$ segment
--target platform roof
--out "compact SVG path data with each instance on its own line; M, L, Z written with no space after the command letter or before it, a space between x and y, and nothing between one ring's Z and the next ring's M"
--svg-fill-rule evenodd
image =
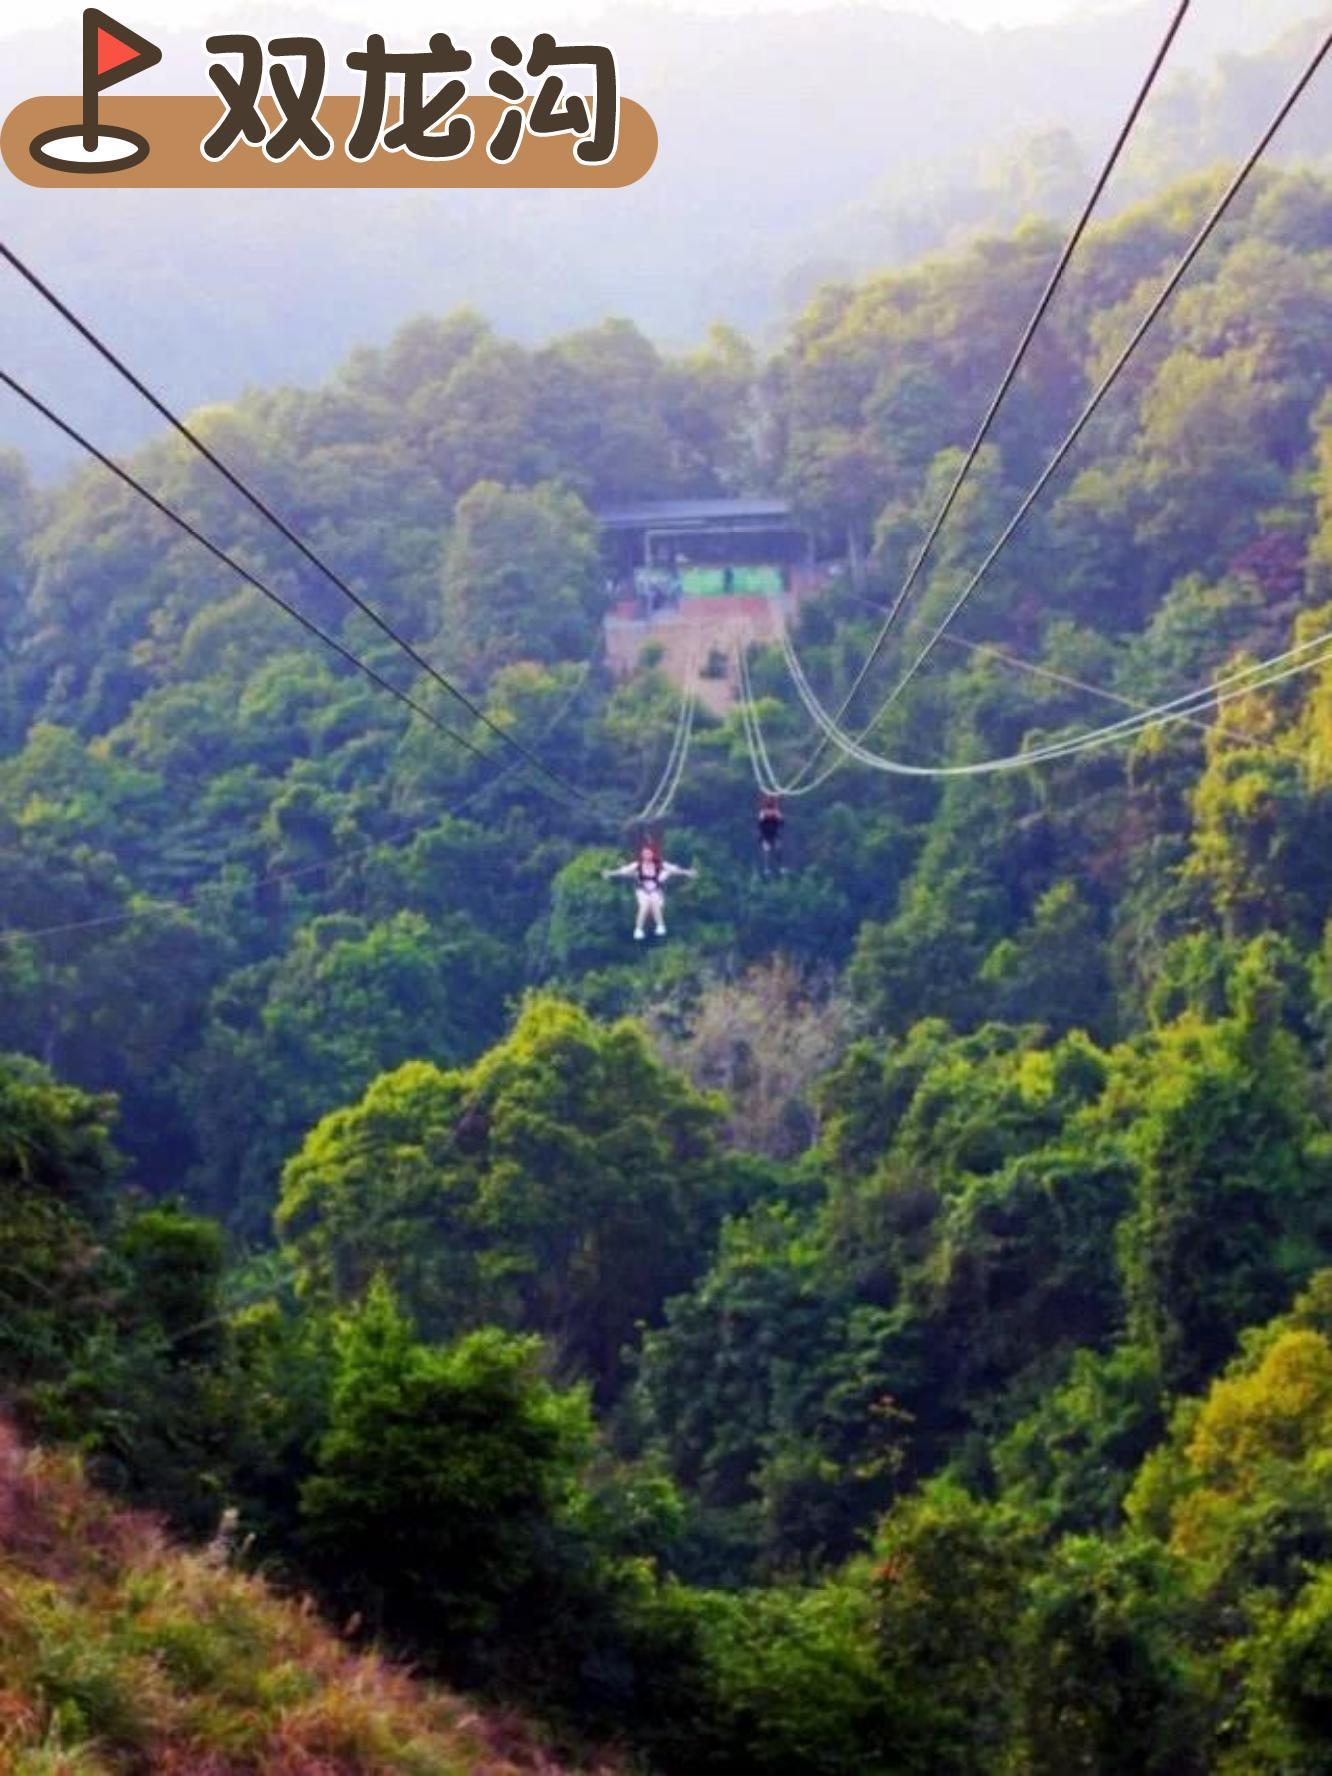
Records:
M597 522L606 530L625 530L689 527L706 528L709 524L728 525L750 523L783 524L794 520L789 502L773 498L714 498L646 501L601 508L596 513Z

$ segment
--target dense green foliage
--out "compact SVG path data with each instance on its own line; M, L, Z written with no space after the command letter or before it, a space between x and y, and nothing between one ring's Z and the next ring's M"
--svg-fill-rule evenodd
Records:
M199 1533L231 1505L257 1556L423 1662L690 1776L1310 1772L1326 1769L1332 1672L1332 1091L1332 669L1325 663L1191 725L1031 769L937 785L845 770L791 812L787 873L756 879L743 725L701 717L669 843L700 875L681 892L669 943L635 954L621 886L600 879L667 750L678 697L655 667L618 686L595 663L604 587L590 509L629 496L782 485L841 569L801 617L796 646L823 695L845 689L918 542L1055 248L1029 227L911 271L822 291L765 365L733 334L672 360L622 321L526 353L466 314L417 322L318 391L253 394L201 423L413 637L594 799L556 802L475 727L480 764L329 663L93 470L39 497L15 461L0 472L0 1033L0 1380L27 1426L83 1445L105 1479ZM950 646L876 730L883 750L914 761L974 761L1101 718L1084 682L1141 702L1332 629L1332 188L1309 175L1265 176L1237 209L1068 472L967 613L964 638L1037 660L1053 677ZM1095 232L944 539L863 717L960 586L1215 193L1204 178ZM142 452L142 472L389 673L402 666L172 442ZM810 743L774 651L754 663L771 745L794 765Z

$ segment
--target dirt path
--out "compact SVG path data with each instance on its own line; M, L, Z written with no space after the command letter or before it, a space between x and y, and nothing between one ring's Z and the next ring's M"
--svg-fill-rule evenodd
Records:
M738 644L774 638L782 609L778 601L749 597L689 599L676 611L658 613L650 622L611 617L606 620L607 661L616 676L627 676L637 664L643 649L654 643L662 649L661 669L675 683L684 689L692 661L696 661L694 676L701 704L713 714L723 718L737 699L734 654ZM714 653L726 662L724 675L704 676L700 672Z

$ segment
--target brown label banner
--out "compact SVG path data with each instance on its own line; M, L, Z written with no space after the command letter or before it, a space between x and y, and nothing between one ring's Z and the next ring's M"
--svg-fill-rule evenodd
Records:
M319 106L318 119L333 139L334 151L321 161L299 148L282 161L271 161L260 148L239 144L219 162L205 158L200 146L220 119L218 96L160 96L101 98L100 115L105 124L145 139L149 152L135 165L104 170L62 169L38 162L30 148L35 139L78 123L82 101L76 97L34 97L11 110L0 132L0 152L9 171L28 185L50 188L192 189L417 188L621 188L642 179L655 161L659 137L652 116L632 99L621 99L617 151L605 165L587 166L575 158L573 135L537 136L525 131L513 160L502 165L490 160L485 149L507 107L503 99L477 94L463 100L452 115L466 114L474 124L474 139L467 153L449 160L427 160L381 146L364 162L349 159L344 147L355 126L361 101L354 95L328 95ZM282 121L276 102L268 95L258 102L272 130ZM400 102L389 99L388 122L395 122Z

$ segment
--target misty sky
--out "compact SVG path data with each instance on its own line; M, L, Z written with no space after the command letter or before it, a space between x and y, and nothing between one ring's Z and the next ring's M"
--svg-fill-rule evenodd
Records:
M1076 12L1108 9L1117 0L858 0L882 10L907 11L960 20L974 26L1008 26L1043 22ZM496 27L519 31L558 26L562 21L606 14L607 0L505 0L498 6L479 0L456 0L448 7L449 29L476 18ZM376 30L440 28L441 10L437 0L339 0L321 0L319 11L363 25L372 19ZM122 0L112 14L141 29L206 22L236 10L216 0ZM726 16L755 12L820 10L829 0L657 0L665 9ZM0 0L0 35L31 29L38 21L28 6ZM40 24L81 17L83 0L49 0L40 8ZM300 0L289 6L268 6L276 28L301 10ZM247 15L259 16L260 7L245 5Z

